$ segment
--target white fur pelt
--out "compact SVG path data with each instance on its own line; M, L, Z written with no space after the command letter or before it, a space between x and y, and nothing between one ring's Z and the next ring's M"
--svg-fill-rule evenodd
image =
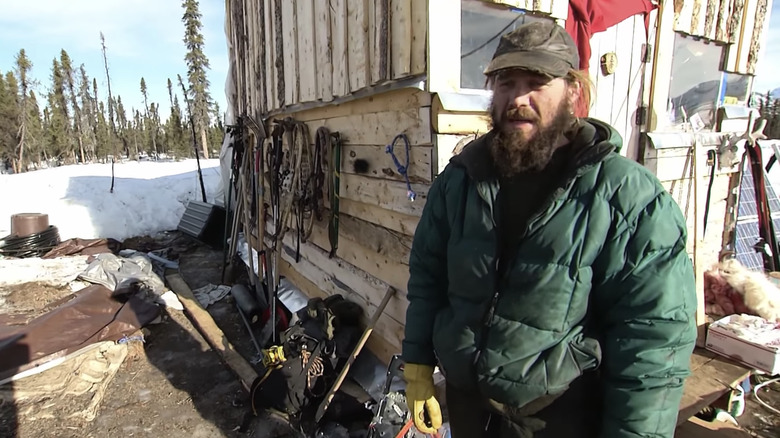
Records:
M748 269L735 259L729 259L721 262L719 266L720 273L726 280L733 289L742 295L746 306L757 315L769 321L776 322L780 322L780 289L762 273Z

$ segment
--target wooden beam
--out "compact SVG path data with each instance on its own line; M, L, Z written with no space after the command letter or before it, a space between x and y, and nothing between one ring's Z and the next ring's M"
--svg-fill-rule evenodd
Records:
M342 148L342 173L357 174L374 178L389 179L399 181L405 181L404 176L399 173L391 157L386 151L385 146L344 144ZM432 146L415 145L410 148L409 163L407 167L402 142L396 142L395 153L401 164L405 166L411 183L432 183ZM357 172L356 162L367 165L366 170L361 173Z
M366 221L383 227L409 236L413 236L419 221L419 217L388 210L382 208L375 205L370 204L345 198L341 198L339 208L342 213L361 218Z
M189 287L179 273L166 274L165 278L172 290L176 293L183 305L186 313L204 338L212 348L216 350L231 369L239 378L245 390L249 390L250 386L258 376L254 369L237 351L214 321L210 314L200 306Z
M313 133L321 126L325 126L332 132L340 132L344 144L383 145L389 144L397 134L405 133L409 140L411 145L432 145L432 136L430 126L426 121L430 119L430 107L401 110L360 114L307 121L309 131Z
M307 122L332 118L367 114L400 111L407 112L414 117L414 112L420 108L432 105L430 94L422 90L414 88L405 88L376 95L337 105L331 105L290 114L297 120ZM429 122L425 120L417 120L422 124Z
M347 55L348 46L347 39L348 35L347 30L347 0L330 0L331 14L330 12L332 47L332 62L333 72L332 77L333 81L332 92L333 96L344 96L349 94L349 72L350 67L348 63L349 59Z
M389 0L369 1L369 29L371 41L369 45L370 83L373 85L386 81L389 77L389 42L390 35L389 12Z
M285 98L284 103L286 105L294 104L299 102L299 91L298 48L295 2L283 1L281 9L282 26L284 67Z
M391 10L391 57L392 77L396 79L409 75L411 72L412 18L411 13L411 0L390 0Z
M411 2L411 19L412 23L411 32L411 74L424 74L428 71L426 61L427 57L428 17L428 0L415 0Z
M287 93L286 89L285 56L284 31L283 23L282 0L275 0L273 11L274 15L274 28L275 58L276 74L277 78L276 83L276 90L277 94L276 103L276 107L282 107L286 104L292 103L286 100Z
M747 62L745 70L747 74L754 74L762 44L767 40L768 28L768 21L767 17L772 8L772 0L758 0L754 21L752 34L748 51Z
M369 82L369 64L368 11L367 0L347 0L347 19L348 41L349 88L352 93L367 86Z
M732 0L719 0L719 4L717 10L717 18L715 36L715 40L721 42L728 42L728 27Z
M315 37L314 32L315 28L314 9L313 0L296 0L296 18L298 69L298 78L300 86L299 95L299 102L308 102L316 100L318 87L317 82L317 73L318 63L316 62L315 45ZM323 67L327 67L326 63Z
M315 11L315 22L314 26L315 36L315 47L317 67L317 87L316 98L323 101L330 101L333 97L332 86L333 88L333 63L332 63L330 3L326 1L314 1Z
M428 38L429 42L428 55L428 91L432 92L455 91L459 90L461 73L460 54L461 22L460 18L461 8L461 0L428 0L428 11L429 31Z

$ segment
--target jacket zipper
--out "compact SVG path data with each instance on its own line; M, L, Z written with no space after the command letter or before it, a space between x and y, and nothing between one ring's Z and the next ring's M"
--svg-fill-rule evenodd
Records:
M476 366L487 344L489 330L492 324L491 324L500 295L500 286L499 272L501 256L497 245L494 269L494 279L493 286L494 292L488 308L485 313L481 322L481 332L479 338L479 343L474 355L472 364ZM541 217L544 212L569 188L576 178L602 160L597 160L594 163L580 167L573 175L565 180L564 184L558 186L545 201L540 209L532 216L530 216L519 239L522 240L530 230L531 224ZM494 218L493 222L496 230L497 238L500 238L499 228Z

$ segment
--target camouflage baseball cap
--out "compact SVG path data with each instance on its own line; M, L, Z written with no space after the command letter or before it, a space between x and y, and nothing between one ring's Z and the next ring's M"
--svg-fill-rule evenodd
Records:
M554 77L564 77L570 70L579 68L579 57L576 45L570 35L561 27L554 22L545 20L523 24L516 29L502 36L491 61L483 73L486 75L490 75L500 70L515 68L527 70Z

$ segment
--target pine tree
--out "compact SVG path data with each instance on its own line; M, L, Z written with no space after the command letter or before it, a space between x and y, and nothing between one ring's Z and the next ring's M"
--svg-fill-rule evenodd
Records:
M4 76L0 73L0 155L5 165L10 163L16 172L20 172L20 164L17 163L17 157L15 152L18 142L17 133L19 129L19 109L18 86L15 78L11 72Z
M102 32L100 32L100 37L105 70L107 79L108 99L108 122L111 129L112 137L109 137L112 145L113 143L114 145L113 138L118 137L114 119L114 101L111 90L111 83L107 59L106 51L105 38ZM113 149L113 154L115 158L118 154L115 146ZM129 154L129 152L125 144L125 153Z
M159 155L157 143L157 128L154 122L151 117L150 112L148 101L147 88L144 78L142 76L140 83L140 90L143 96L144 101L145 113L145 125L150 132L150 136L152 143L152 149L154 152L156 159Z
M27 111L28 117L26 118L27 124L26 146L30 156L34 157L36 168L41 168L41 157L43 150L44 133L40 110L35 93L30 89L27 101Z
M90 93L90 81L85 69L84 64L80 64L79 94L79 98L81 102L81 106L84 130L84 145L87 156L89 162L95 158L96 136L96 104L95 99Z
M75 75L70 58L66 51L62 48L60 56L61 65L65 88L70 101L70 105L73 113L73 119L72 123L75 134L75 138L79 153L80 162L85 163L86 159L84 147L84 133L85 129L83 128L81 108L78 103L75 80Z
M182 19L185 25L185 32L184 41L187 48L185 59L188 69L189 95L192 107L192 117L195 124L195 130L200 137L202 149L205 158L209 157L209 152L207 133L207 129L209 125L209 106L211 99L209 92L209 82L205 71L209 68L209 62L203 50L204 40L202 32L201 14L199 10L199 4L197 0L184 0L182 4L184 11Z
M30 114L28 102L30 89L30 82L29 75L32 67L32 63L27 56L24 49L21 48L15 59L16 63L16 71L18 82L20 89L19 97L20 101L20 108L19 131L18 136L19 142L17 147L18 153L18 167L16 171L22 171L26 168L24 158L25 148L27 147L29 118Z
M59 148L57 156L66 162L75 161L75 151L71 127L71 123L65 87L65 75L61 65L55 57L52 66L52 85L51 92L52 100L50 104L53 122L58 131L54 136L58 140L54 144Z

